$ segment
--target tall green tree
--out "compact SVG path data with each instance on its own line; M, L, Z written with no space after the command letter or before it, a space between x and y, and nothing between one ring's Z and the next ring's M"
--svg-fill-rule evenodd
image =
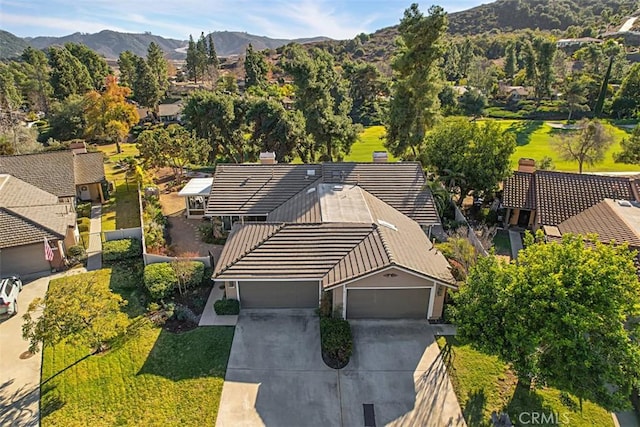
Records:
M29 46L22 52L21 59L30 66L26 68L25 73L29 76L30 84L30 89L26 90L25 97L31 101L31 104L35 109L43 111L48 114L49 110L50 100L53 93L53 89L50 82L50 69L47 57L44 51L35 49Z
M537 98L550 97L551 95L552 84L554 83L554 58L557 48L556 42L550 39L536 38L534 41L536 53L536 63L535 63L537 71L534 86Z
M126 87L133 88L136 77L136 65L140 58L128 50L124 50L126 51L121 52L118 59L118 66L120 74L119 77L119 81L121 85Z
M525 249L519 252L518 263L503 263L493 255L480 258L455 297L456 303L452 313L458 328L458 338L484 351L495 354L512 366L523 386L549 385L577 396L581 402L588 399L612 409L625 405L632 387L637 386L640 378L640 331L637 320L640 315L640 287L634 262L635 254L625 245L603 244L594 239L565 234L561 242L546 243L540 231L535 241L530 234L525 240Z
M570 121L574 111L588 111L589 108L586 104L587 100L586 95L586 90L581 81L572 79L565 82L563 93L568 111L569 112L567 120Z
M553 145L564 161L574 161L578 163L579 173L582 173L584 165L595 165L603 160L607 149L611 146L613 139L610 133L600 121L596 120L590 120L585 118L579 122L577 131L569 133L558 138L553 141Z
M92 81L93 89L100 90L103 86L107 75L111 74L111 71L105 59L101 57L94 51L85 45L73 43L66 43L65 48L85 66Z
M615 162L640 165L640 126L636 125L632 133L628 138L624 138L621 142L622 151L614 155Z
M209 78L211 82L216 82L219 76L219 61L214 42L213 35L211 32L208 36L208 50L207 59Z
M202 79L207 75L208 67L208 50L207 41L203 31L196 43L196 51L195 55L196 59L196 64L195 69L196 75Z
M287 48L285 55L284 69L293 76L296 96L295 101L296 108L302 112L305 118L306 131L313 139L313 148L302 161L309 162L316 161L319 153L319 160L331 161L342 159L344 155L349 153L352 144L358 139L358 127L354 125L348 114L351 110L352 101L349 95L348 83L335 68L333 57L325 51L315 48L308 52L298 45L292 45Z
M169 85L168 76L168 63L164 56L164 53L160 47L152 41L149 45L147 52L147 57L146 61L156 79L161 96L164 96Z
M190 164L201 165L207 161L211 147L205 139L199 138L181 126L173 124L166 128L162 127L142 132L138 138L137 145L141 156L144 160L146 165L153 167L171 167L178 182L182 181L184 167Z
M49 119L49 127L42 136L44 140L51 138L60 141L66 141L83 138L86 132L87 122L85 111L85 101L84 97L77 95L71 95L62 101L56 101L52 103Z
M466 118L447 118L435 127L427 136L422 159L423 163L434 168L439 176L458 174L464 178L456 183L461 192L457 203L462 204L463 199L471 192L476 195L480 195L493 192L498 186L511 172L510 158L516 147L515 140L512 134L503 132L497 122L478 123L470 121Z
M504 69L505 74L508 79L512 79L518 70L517 60L516 55L516 49L515 44L512 42L507 45L505 54Z
M241 163L249 161L256 161L260 152L252 140L246 138L245 134L249 132L246 122L247 105L245 100L236 95L206 91L196 91L190 95L185 104L182 115L189 129L195 131L196 136L207 140L212 149L210 153L210 163L220 160Z
M136 65L136 70L135 79L133 83L133 89L134 99L143 106L151 108L155 110L161 98L162 94L161 90L159 86L157 76L148 64L143 58L138 58Z
M250 127L252 140L259 148L261 152L275 152L277 162L289 162L293 160L296 154L304 158L305 150L309 145L310 139L305 130L304 115L298 110L286 111L281 102L271 99L262 98L252 103L247 112L247 121Z
M429 9L427 17L420 12L417 4L413 4L406 10L398 28L400 36L397 56L394 58L392 66L396 80L392 90L392 97L390 103L389 121L386 126L386 140L385 145L394 156L401 158L417 159L422 149L426 131L434 125L438 116L439 105L438 94L441 88L439 68L443 47L442 39L447 27L446 14L442 8L436 6Z
M50 47L48 50L48 55L51 72L50 82L53 89L53 95L57 100L62 100L71 95L82 95L93 88L93 82L86 67L64 47Z
M375 65L358 61L360 62L347 62L343 64L343 68L346 79L349 81L349 93L353 102L351 110L349 114L353 122L368 126L381 124L386 112L386 100L390 93L389 81L385 78Z
M196 44L193 39L192 35L190 35L188 45L186 52L186 63L187 77L189 80L193 80L197 85L198 79L198 56L196 48Z
M267 75L269 70L268 65L262 53L254 50L251 43L247 46L244 65L245 75L245 88L248 89L255 86L258 87L264 87L267 83Z
M640 63L636 63L629 70L613 100L612 110L619 117L632 117L636 116L640 110Z

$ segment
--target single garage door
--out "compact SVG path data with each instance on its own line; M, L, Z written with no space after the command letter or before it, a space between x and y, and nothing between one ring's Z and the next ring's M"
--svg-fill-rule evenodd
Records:
M239 281L240 303L242 308L317 308L319 303L319 285L317 281L296 281L274 282L246 281Z
M51 268L49 262L44 259L44 254L43 243L8 248L0 250L0 275L4 276L10 274L14 274L25 275L40 272L47 271Z
M423 319L427 317L428 306L430 294L430 288L402 289L357 289L351 288L347 290L347 318L355 319L360 318L418 318Z

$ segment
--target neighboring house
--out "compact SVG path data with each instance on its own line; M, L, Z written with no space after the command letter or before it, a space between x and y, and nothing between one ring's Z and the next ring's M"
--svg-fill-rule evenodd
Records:
M500 82L498 88L498 96L507 99L512 102L517 102L521 100L526 99L533 93L533 90L530 88L522 86L515 86L507 85L503 82Z
M0 173L11 175L58 197L60 201L75 204L76 198L85 201L105 201L105 190L107 186L103 162L103 156L102 152L82 153L76 153L70 150L65 150L12 156L0 156Z
M639 201L638 182L635 178L536 170L534 159L520 159L518 171L504 182L503 205L506 210L505 221L507 225L536 229L542 228L546 231L553 231L555 226L561 233L572 232L596 232L605 236L604 230L616 228L611 215L611 221L602 221L601 226L589 230L593 222L582 222L595 212L600 212L613 202L606 202L606 199L630 201ZM577 228L576 224L584 224L583 228Z
M10 175L0 174L0 275L17 274L23 275L63 268L65 261L67 248L77 244L79 237L76 222L76 215L72 203L59 202L59 197ZM49 262L45 257L45 241L50 247L54 258Z
M137 110L141 123L147 121L167 123L173 123L180 122L181 118L181 114L183 107L182 102L175 102L177 103L165 104L159 104L157 113L150 109L142 108L138 107Z
M580 47L586 44L599 44L603 42L603 40L595 38L589 37L583 37L581 38L576 38L560 39L556 42L557 48L561 49L565 48L574 47Z
M213 275L214 281L224 284L227 297L239 299L242 308L317 308L323 297L332 302L333 309L347 318L416 318L441 319L447 289L457 289L446 258L434 248L424 229L439 223L430 192L424 188L425 177L418 163L398 163L326 163L319 165L220 165L216 171L206 215L229 217L222 222L234 224Z

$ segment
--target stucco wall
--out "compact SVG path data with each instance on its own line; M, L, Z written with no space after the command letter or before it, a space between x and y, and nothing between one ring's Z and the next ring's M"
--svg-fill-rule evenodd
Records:
M347 285L348 288L373 287L421 287L434 286L434 282L394 268L392 268L382 272L360 279ZM396 276L391 277L393 274Z
M443 309L445 297L448 290L446 287L440 285L436 285L434 298L434 302L432 315L429 319L440 319L443 314Z
M79 242L76 238L76 233L75 231L77 226L75 227L69 227L66 234L64 241L64 247L68 250L69 247L76 245Z
M343 313L343 296L344 288L345 287L341 286L332 290L333 302L332 300L333 306L333 310L334 312L338 311L339 313Z

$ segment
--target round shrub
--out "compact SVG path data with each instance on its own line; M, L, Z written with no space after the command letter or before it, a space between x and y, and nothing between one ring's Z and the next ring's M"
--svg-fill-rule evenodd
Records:
M75 258L80 258L86 256L86 252L84 248L82 246L78 245L74 245L74 246L69 247L67 251L68 255Z
M320 318L320 326L322 354L323 359L328 366L335 369L341 369L347 365L352 354L353 348L353 343L350 325L346 320L334 318Z
M177 284L178 280L174 270L169 263L158 263L147 265L144 270L144 284L152 299L159 300L164 299L172 294Z
M79 218L77 222L78 224L78 231L82 233L83 232L88 232L90 228L90 219L88 218L82 217L84 218Z
M134 238L124 239L108 241L103 243L103 261L107 262L118 261L125 259L139 257L142 253L141 241Z
M171 263L180 282L184 284L187 289L201 285L203 281L205 272L205 267L204 263L197 261L178 260Z

